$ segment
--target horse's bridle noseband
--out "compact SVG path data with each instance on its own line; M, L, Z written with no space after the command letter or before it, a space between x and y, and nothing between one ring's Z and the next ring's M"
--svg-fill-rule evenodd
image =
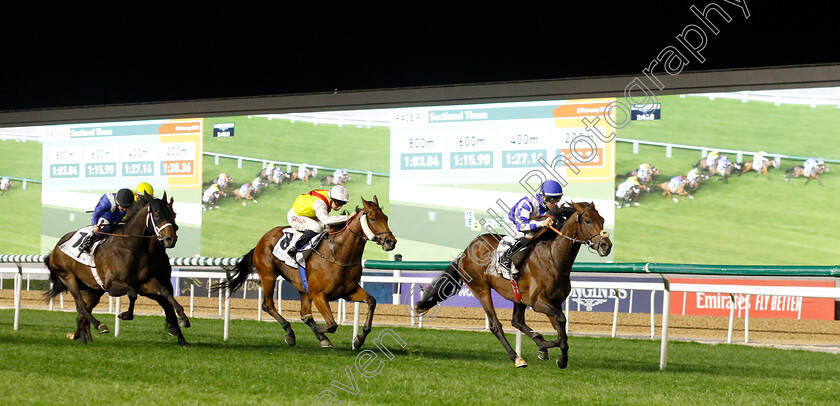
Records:
M561 232L552 226L549 227L554 231L560 236L564 238L569 240L574 243L585 244L591 249L597 250L597 244L592 241L596 236L600 236L601 240L605 238L609 238L609 232L603 229L599 233L595 233L587 239L583 240L571 237ZM588 208L584 210L577 213L576 223L580 225L581 221L581 215L592 209Z
M164 238L161 234L161 231L170 226L172 226L172 222L168 222L164 225L162 227L158 227L155 223L152 217L151 204L147 205L147 227L151 226L158 240L163 242Z
M374 233L370 228L370 226L368 223L366 215L373 210L362 211L360 215L360 225L362 229L363 235L364 238L370 241L374 241L376 243L380 246L384 244L384 240L380 239L378 235L387 234L391 234L393 235L391 231L381 232ZM355 235L360 235L353 231L348 227L344 227L349 231Z

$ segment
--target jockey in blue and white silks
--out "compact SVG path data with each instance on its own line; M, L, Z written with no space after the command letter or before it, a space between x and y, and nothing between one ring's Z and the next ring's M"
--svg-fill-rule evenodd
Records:
M668 184L668 187L672 193L678 192L677 191L678 186L684 182L685 182L685 178L681 175L678 175L671 178Z
M93 226L93 233L86 238L80 245L80 250L89 253L94 242L104 237L104 235L98 232L111 233L116 225L120 223L123 219L127 210L134 204L134 192L129 189L121 189L115 193L107 193L102 196L98 202L93 212L91 223Z
M512 266L511 258L513 254L529 245L533 240L531 236L539 229L553 224L553 218L538 219L532 220L530 218L537 215L545 215L551 210L557 207L563 195L563 188L557 181L547 180L541 185L539 193L535 196L526 196L521 199L511 208L505 221L510 228L514 228L517 232L514 237L516 241L502 256L499 261L499 265L504 268L510 269L514 279L518 277L518 272Z
M716 170L722 175L724 174L727 167L730 163L730 162L727 156L722 154L718 158Z

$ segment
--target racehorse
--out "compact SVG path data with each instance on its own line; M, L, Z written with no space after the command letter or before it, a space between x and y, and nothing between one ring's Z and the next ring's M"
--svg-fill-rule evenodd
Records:
M50 254L45 257L44 262L50 272L51 288L44 294L48 300L68 290L73 297L77 311L77 330L67 337L87 343L92 341L91 325L101 333L109 333L109 329L91 314L105 292L114 297L128 295L130 301L128 311L121 313L118 317L123 320L133 320L134 303L138 294L151 298L163 308L168 326L168 332L178 337L178 345L188 345L179 326L190 327L189 321L182 307L174 298L171 280L171 267L165 249L174 247L177 241L177 226L172 206L174 199L166 203L166 192L161 200L148 195L142 196L127 213L127 220L124 226L118 228L93 251L95 270L71 257L58 247L73 236L75 232L68 233L60 239Z
M707 168L710 176L720 175L723 179L717 179L728 183L728 178L734 173L740 173L741 168L740 164L731 162L726 165L722 173L718 170L717 166L710 166Z
M0 196L4 195L8 190L14 186L14 182L10 180L7 178L3 178L0 182Z
M276 188L280 188L283 183L289 183L291 178L290 174L280 171L277 172L273 171L267 172L267 168L262 168L257 176L263 179L267 180L268 183L274 184Z
M333 346L324 333L333 334L337 328L328 302L341 298L349 301L364 302L368 305L368 315L362 331L353 341L353 349L360 348L371 330L376 300L359 285L362 274L361 260L366 241L374 241L386 251L394 250L397 240L388 227L388 218L379 206L378 200L375 195L373 201L367 201L362 198L363 208L355 211L341 230L331 233L315 249L312 255L305 262L307 289L298 269L290 266L273 255L272 250L279 242L285 250L291 242L292 234L288 227L275 227L263 235L254 249L244 255L235 267L226 269L228 276L227 280L215 285L214 289L229 289L230 293L241 287L255 269L258 273L264 290L262 308L279 322L286 332L285 341L290 347L295 345L295 335L289 322L277 312L273 296L278 275L289 282L300 292L301 302L300 312L301 318L311 329L324 348ZM311 308L312 302L325 320L325 326L318 325L313 319Z
M300 173L300 171L292 172L289 182L292 182L296 180L299 180L306 183L309 183L309 177L313 174L313 170L306 170L304 175L301 178Z
M616 203L619 209L623 204L623 207L630 207L631 202L638 206L639 204L639 199L642 191L649 192L651 188L646 184L641 184L628 189L625 195L619 196L617 191L616 197L618 200Z
M653 180L654 176L659 174L659 170L653 165L644 178L645 179L639 178L640 183L649 183ZM639 169L638 168L626 173L624 177L638 176Z
M243 194L242 187L234 189L233 192L235 200L240 202L244 205L246 205L245 200L250 200L257 204L257 198L261 192L262 188L267 185L261 182L255 185L249 185Z
M708 172L710 172L712 168L716 167L719 157L710 163L707 164L707 159L708 158L704 157L698 160L699 161L692 166L695 168L699 168L700 170L704 170Z
M541 241L537 242L520 267L520 276L516 285L494 272L490 273L494 266L493 256L502 236L490 233L481 235L472 240L464 251L427 287L415 309L421 315L443 300L456 294L464 283L482 305L490 324L490 329L500 342L516 367L523 367L528 365L511 347L505 336L495 310L491 296L492 289L513 303L512 325L533 340L539 348L538 357L542 360L548 360L548 348L559 347L562 352L556 362L561 369L568 365L568 340L565 328L566 319L561 306L571 291L570 276L572 265L582 244L594 250L602 257L610 253L612 246L608 232L603 229L604 221L592 203L569 203L550 212L561 227L558 234L555 228L546 232ZM556 341L548 341L525 324L525 311L528 306L539 312L547 315L557 333Z
M351 180L349 173L343 175L339 178L337 178L332 175L328 175L321 179L321 186L336 185L342 185L347 182Z
M829 168L825 164L814 167L811 171L805 183L806 184L812 180L812 179L816 179L821 186L822 184L819 174L823 172L829 173ZM805 175L805 171L803 166L795 166L786 170L785 179L787 181L791 178L796 178Z
M709 180L709 176L705 174L701 174L690 181L687 181L685 187L684 185L684 190L690 194L694 194L699 188L703 181Z
M212 191L208 188L209 189L205 190L202 196L202 210L209 210L214 208L218 208L219 203L225 195L225 192L221 190L217 191Z
M673 191L670 184L671 182L670 180L667 182L663 182L655 186L663 190L662 197L672 197L672 199L675 203L678 201L677 197L673 197L673 192L680 196L682 196L683 200L687 197L691 199L695 199L688 190L689 182L684 180L679 183ZM696 178L691 184L696 184L697 185L695 189L699 187L699 182Z
M772 168L777 167L776 161L772 159L768 159L763 162L761 168L757 170L756 177L762 173L769 176L768 169ZM739 175L748 173L751 169L752 170L756 169L753 166L754 160L750 160L746 161L737 163L742 167Z

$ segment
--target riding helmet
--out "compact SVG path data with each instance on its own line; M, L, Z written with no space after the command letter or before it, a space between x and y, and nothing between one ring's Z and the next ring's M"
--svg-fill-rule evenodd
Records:
M557 197L562 197L563 193L562 186L557 181L553 180L546 180L541 186L540 190L541 194L546 196Z
M136 186L135 191L136 195L141 196L145 194L154 195L154 189L150 184L146 182L141 182L143 183L140 183Z
M349 200L349 192L345 187L340 185L336 185L331 188L328 194L330 199L337 201L342 202L342 204L346 204Z
M120 206L127 208L129 208L133 205L134 201L134 193L130 189L124 188L118 191L116 195L116 203Z

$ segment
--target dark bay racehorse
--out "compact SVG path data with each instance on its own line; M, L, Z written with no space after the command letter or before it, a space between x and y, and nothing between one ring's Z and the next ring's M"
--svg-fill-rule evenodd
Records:
M133 318L134 303L138 294L148 297L158 302L165 312L169 333L176 336L180 345L187 344L178 325L189 328L189 321L182 308L174 298L171 280L171 269L165 249L174 247L177 241L175 214L172 208L173 198L167 204L165 192L162 200L147 195L140 198L127 213L128 219L123 227L117 229L95 249L93 253L96 271L101 283L93 276L93 269L68 256L59 246L72 237L74 231L62 237L44 261L50 272L50 280L54 286L44 294L48 300L64 292L70 292L74 299L77 311L77 329L75 333L68 334L68 338L79 339L86 343L92 341L90 325L102 333L109 333L109 329L92 315L92 311L106 291L112 296L128 295L130 300L128 311L120 314L120 319L129 320Z
M374 298L359 285L362 274L361 258L367 241L374 241L386 251L394 250L397 240L388 227L388 218L379 206L378 199L374 196L373 202L362 199L364 207L356 210L343 229L332 233L319 244L305 265L309 291L305 289L298 269L289 266L272 254L273 249L278 242L291 236L283 231L290 227L276 227L268 231L258 242L255 248L245 255L234 268L226 270L234 272L226 280L213 288L218 289L229 288L231 293L243 285L254 269L258 272L263 288L264 299L261 307L279 322L286 332L285 342L291 346L295 345L295 335L289 322L278 313L273 296L278 275L289 282L299 291L301 299L300 318L311 328L323 347L331 347L332 343L324 334L336 332L337 326L331 312L329 301L342 298L348 301L365 302L369 308L363 331L353 340L353 349L361 348L371 328L376 302ZM311 306L313 302L324 319L326 326L320 326L313 320Z
M519 268L518 290L522 299L517 299L512 283L495 273L488 273L488 267L492 265L494 252L501 238L499 234L484 234L475 238L467 247L432 284L428 285L416 307L418 313L423 314L441 301L455 295L463 282L480 302L490 322L490 330L494 333L517 367L527 366L526 362L516 354L508 342L497 316L491 297L491 289L514 303L512 325L531 338L539 348L538 357L543 360L548 360L548 348L559 347L562 352L556 361L559 368L566 368L568 361L568 340L565 330L566 318L561 307L571 290L570 273L574 261L582 244L595 250L601 256L608 255L612 247L608 232L603 229L604 221L592 203L573 203L554 210L553 216L557 219L565 219L559 232L551 238L538 242ZM539 312L547 315L557 333L556 341L548 341L525 324L525 311L528 306ZM449 291L445 288L455 286Z

